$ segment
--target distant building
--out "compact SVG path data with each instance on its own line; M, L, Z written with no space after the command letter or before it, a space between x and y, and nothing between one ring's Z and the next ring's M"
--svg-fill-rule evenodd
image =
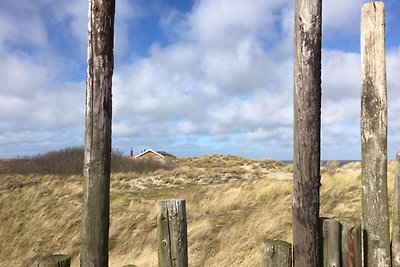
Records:
M135 156L136 159L172 159L176 158L175 156L164 151L155 151L151 149L146 149L148 150L145 150L141 153Z

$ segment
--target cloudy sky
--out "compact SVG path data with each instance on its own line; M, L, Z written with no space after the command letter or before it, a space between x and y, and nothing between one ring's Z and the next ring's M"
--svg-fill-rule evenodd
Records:
M179 156L194 156L210 154L233 154L254 158L292 159L293 143L293 50L294 0L117 0L115 31L115 65L113 89L113 147L128 155L131 146L136 153L146 148L166 151ZM52 0L14 0L0 2L0 157L32 155L69 147L84 146L85 83L87 36L87 0L56 1ZM364 0L323 0L323 60L322 159L360 159L360 97L361 87L359 35L360 13ZM400 149L400 69L400 0L386 0L388 97L389 101L389 157L393 158Z

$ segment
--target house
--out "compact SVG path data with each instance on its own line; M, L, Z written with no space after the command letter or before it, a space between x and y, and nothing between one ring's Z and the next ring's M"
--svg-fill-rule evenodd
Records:
M155 151L151 149L146 149L148 150L145 150L141 153L135 156L135 159L171 159L176 158L175 156L168 153L164 151Z

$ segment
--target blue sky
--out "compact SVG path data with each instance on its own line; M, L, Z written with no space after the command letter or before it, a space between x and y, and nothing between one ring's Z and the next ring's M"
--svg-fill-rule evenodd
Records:
M194 156L210 154L232 154L255 158L292 159L293 141L293 34L294 0L163 0L117 0L115 31L115 65L113 89L113 147L128 155L132 146L136 154L146 148L164 150L179 156ZM56 1L52 0L14 0L0 2L0 157L9 157L30 155L84 144L85 83L87 35L87 0ZM361 84L359 43L360 9L366 1L356 0L324 0L323 5L323 45L322 159L359 159L361 150L359 125ZM400 64L400 3L396 0L387 0L386 4L388 100L389 104L389 157L394 158L395 153L400 150Z

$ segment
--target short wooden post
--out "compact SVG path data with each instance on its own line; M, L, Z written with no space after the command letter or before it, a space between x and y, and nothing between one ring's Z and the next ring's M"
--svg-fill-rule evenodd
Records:
M292 247L290 243L284 241L278 240L267 239L262 241L261 245L262 257L261 263L261 267L292 267Z
M173 266L182 267L188 267L187 231L186 209L185 200L181 199L174 199L172 200L162 200L157 202L157 237L158 257L159 267L166 267Z
M340 267L340 252L341 228L339 220L335 219L325 219L323 222L323 257L324 267Z
M41 258L35 262L32 266L33 267L70 267L71 261L71 257L67 255L59 254L54 254L56 255L51 255L44 257Z
M364 5L362 9L361 32L362 89L361 118L362 156L362 220L365 233L366 255L366 259L365 263L370 267L377 266L391 266L389 220L387 186L387 101L385 47L385 14L383 2L371 2Z
M396 170L394 188L394 210L392 228L392 266L395 267L400 267L400 202L399 204L400 200L399 198L400 194L400 153L398 153L396 157Z
M342 229L342 267L362 267L362 259L361 254L362 256L361 237L361 222L359 219L349 218L340 218Z
M322 25L322 0L295 0L295 35L294 90L294 132L293 187L292 215L293 229L293 252L294 266L302 267L309 266L322 266L322 238L319 218L320 198L320 139L321 117L321 47Z

